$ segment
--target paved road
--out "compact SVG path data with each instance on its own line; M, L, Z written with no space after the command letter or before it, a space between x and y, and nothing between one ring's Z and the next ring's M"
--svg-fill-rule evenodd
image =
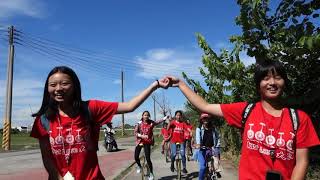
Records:
M151 156L152 162L153 163L155 179L160 180L171 180L176 178L176 173L172 173L169 168L170 168L170 162L168 163L165 162L164 156L160 153L160 149L156 149L152 152ZM238 179L238 174L237 169L235 169L229 161L223 160L222 163L223 169L222 176L221 180L234 180ZM187 166L188 174L183 176L183 179L198 179L198 166L197 162L193 161L187 161ZM135 166L131 169L130 173L123 179L130 180L140 180L141 178L141 174L137 174L136 171L136 166Z
M3 180L29 179L37 180L48 179L48 176L43 166L41 156L40 150L29 150L27 151L12 152L4 153L0 153L0 179ZM100 141L98 155L100 167L102 172L106 179L112 179L118 175L123 171L128 168L128 164L132 164L134 162L133 159L134 146L135 144L134 137L127 138L122 138L117 140L119 147L123 150L116 152L106 152Z
M0 153L0 179L3 180L30 179L37 180L48 179L48 176L43 166L40 151L38 150L25 151L4 153ZM122 138L117 140L119 147L123 150L116 152L106 152L101 141L99 145L100 150L98 152L99 163L103 174L107 180L111 180L120 174L134 163L133 155L135 144L134 137L127 138ZM155 149L152 154L152 158L156 179L165 180L174 179L176 174L169 172L169 164L166 164L164 159L159 149ZM227 161L222 161L224 169L223 174L223 179L230 180L237 179L237 170L232 167ZM197 179L198 175L197 165L196 162L191 161L186 165L189 172L188 179ZM136 174L135 170L133 167L123 179L132 180L141 179L141 176Z

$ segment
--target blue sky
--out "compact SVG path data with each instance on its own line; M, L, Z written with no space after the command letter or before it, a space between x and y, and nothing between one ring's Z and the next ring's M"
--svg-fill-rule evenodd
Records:
M222 1L203 0L195 1L169 0L155 1L145 0L131 1L127 0L93 1L76 1L52 0L48 1L34 0L0 0L0 117L3 119L6 78L6 69L8 49L4 29L13 24L19 32L20 45L16 43L15 50L14 83L12 125L29 125L34 121L30 116L31 111L35 112L39 109L42 99L44 82L49 71L56 65L67 65L73 68L81 80L83 99L99 99L109 101L121 101L120 86L120 73L123 69L125 78L124 87L125 100L129 100L146 87L156 79L168 74L180 76L183 70L192 77L201 81L198 69L201 65L201 50L197 44L195 33L199 32L204 36L213 49L230 48L229 36L240 33L240 28L235 25L234 19L239 13L239 8L234 0ZM159 97L166 96L173 111L183 109L186 99L176 88L167 90L158 90L154 93ZM125 115L125 120L130 124L134 123L141 115L142 111L148 110L153 114L153 100L149 97L144 104L134 112ZM254 61L244 56L243 60L247 63ZM113 119L117 125L121 116L117 116Z

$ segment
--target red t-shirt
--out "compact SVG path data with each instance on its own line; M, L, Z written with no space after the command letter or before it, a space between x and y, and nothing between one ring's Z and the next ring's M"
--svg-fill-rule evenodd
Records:
M191 134L192 128L193 128L191 124L186 124L186 131L184 132L185 138L186 140L190 140L191 138Z
M161 134L163 137L163 139L167 139L169 137L170 133L171 132L166 129L168 128L162 128L161 130Z
M136 144L141 144L139 143L146 144L152 144L153 134L153 129L155 125L156 125L154 121L150 120L147 122L140 121L136 126L136 134L138 133L142 135L146 135L148 136L147 138L143 138L137 137L136 142Z
M299 127L296 134L296 138L293 131L293 127L288 108L284 108L281 117L275 117L267 113L262 107L260 102L258 102L247 119L243 133L242 140L242 147L239 168L239 179L242 180L246 179L259 180L265 180L266 171L273 168L273 169L281 172L283 180L290 180L292 172L295 166L295 152L296 148L306 148L320 144L320 142L309 117L305 112L298 110L299 123ZM238 102L240 103L226 104L222 104L221 109L228 124L240 128L242 127L241 121L242 119L242 114L247 103L245 102ZM276 159L273 165L270 155L270 149L275 149Z
M169 142L174 143L178 143L176 142L183 143L185 141L184 134L186 130L186 126L185 122L180 122L176 120L172 120L174 121L171 121L169 125L169 129L172 129L172 134L171 141Z
M92 144L89 139L88 121L85 116L79 115L73 118L60 116L60 123L59 125L58 115L54 118L49 120L50 129L48 133L41 124L40 116L36 118L32 129L31 136L38 139L45 138L49 138L54 161L59 172L62 177L69 171L73 175L75 179L82 179L86 180L91 179L104 179L99 167L96 150L88 150ZM110 102L106 102L95 100L90 100L88 104L93 122L94 121L101 126L111 121L113 116L116 112L118 107L118 103ZM66 161L64 152L70 152L69 166ZM96 130L95 134L99 134L98 128ZM98 142L94 142L95 145Z

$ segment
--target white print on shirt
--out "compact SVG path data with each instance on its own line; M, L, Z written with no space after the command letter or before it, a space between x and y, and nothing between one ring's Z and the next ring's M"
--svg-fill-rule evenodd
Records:
M52 152L55 155L63 155L64 153L69 154L69 153L72 154L79 153L87 151L86 144L86 140L87 142L90 138L89 132L88 134L87 132L84 136L80 134L80 133L82 129L78 129L74 130L71 128L66 129L67 134L65 137L62 135L63 129L63 127L57 127L58 133L55 138L52 134L52 131L49 131L49 134ZM63 148L62 144L64 143L66 143L69 145L77 144L78 145L82 145L79 147L73 147L70 149L65 149L65 152L63 152ZM72 135L75 134L76 134L76 136Z
M247 125L249 125L249 130L247 131L247 135L248 139L251 139L251 141L254 137L254 131L252 130L252 126L255 125L251 123Z
M64 139L61 134L61 132L63 128L64 127L57 127L58 131L58 136L55 137L55 143L59 145L61 145L63 143Z
M180 133L183 132L183 128L175 126L177 127L174 128L174 132Z
M295 136L295 134L291 132L290 132L292 139L287 141L286 147L288 148L286 149L292 150L293 146L292 148L293 144L293 140Z
M76 135L75 140L78 144L79 143L83 141L83 138L80 134L81 129L80 129L75 130L77 131L77 137Z
M270 133L266 138L266 142L269 146L273 146L273 145L276 141L274 135L273 137L272 132L275 130L273 129L269 129Z
M255 133L255 136L256 140L261 141L263 141L265 137L265 134L263 133L263 129L265 126L265 124L264 123L260 123L261 127L261 130Z
M76 147L69 149L65 149L65 153L63 150L64 149L54 149L53 147L51 148L53 155L59 155L70 154L68 153L73 154L84 152L86 151L86 148L83 144L82 146L78 148ZM70 152L71 150L71 153Z
M266 125L263 123L259 123L261 128L255 132L253 129L254 125L254 123L250 123L247 132L247 141L246 148L251 149L249 150L257 151L261 154L268 155L270 155L270 148L275 148L276 146L276 158L284 160L292 160L294 159L294 155L293 146L295 134L293 132L289 132L292 138L286 141L284 138L285 132L279 132L277 133L278 137L276 138L274 134L274 129L268 129L268 133L267 137L266 135L263 131L263 130Z
M283 138L282 137L284 134L284 132L280 132L278 133L280 137L280 138L277 139L276 143L278 147L283 147L285 144L285 142Z
M72 128L66 129L66 131L70 133L66 136L66 142L69 144L73 144L74 142L74 135L73 137L71 130L72 132Z

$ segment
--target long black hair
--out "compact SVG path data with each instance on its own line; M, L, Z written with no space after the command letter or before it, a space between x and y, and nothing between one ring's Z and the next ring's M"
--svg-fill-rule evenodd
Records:
M149 120L151 120L150 117L150 112L147 110L143 111L143 112L141 116L141 121L143 121L143 115L146 113L148 113L149 117Z
M49 73L46 80L44 90L42 104L38 112L33 114L32 113L32 117L40 116L44 114L48 117L48 118L56 114L58 110L57 106L57 102L53 99L51 99L49 94L48 91L48 81L51 76L56 73L61 73L69 75L72 81L74 88L74 90L72 98L72 103L73 109L79 112L80 112L82 102L81 93L81 87L79 79L76 74L71 68L64 66L57 66L52 69Z

